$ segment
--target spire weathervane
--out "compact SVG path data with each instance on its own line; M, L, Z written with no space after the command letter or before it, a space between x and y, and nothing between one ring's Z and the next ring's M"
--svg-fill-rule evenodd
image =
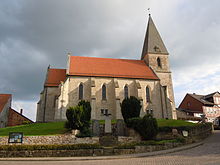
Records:
M150 8L146 9L148 10L149 17L150 15L151 17Z

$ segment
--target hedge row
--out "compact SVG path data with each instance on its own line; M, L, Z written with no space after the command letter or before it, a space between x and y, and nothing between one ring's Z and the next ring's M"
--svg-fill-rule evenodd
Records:
M137 142L132 143L117 145L119 146L113 147L116 149L135 149L135 146L142 146L157 145L165 145L167 143L184 143L185 141L185 139L183 138L180 139L179 137L178 139L166 140L162 140L160 141L152 140L139 142L135 143Z
M178 127L167 126L159 127L159 132L171 132L173 128L174 129L178 129L180 131L184 130L189 131L190 131L194 129L203 129L210 128L212 125L212 123L201 123L191 126L176 126Z
M71 145L0 145L0 150L11 151L16 151L33 150L69 150L86 149L98 149L103 148L99 145L101 144L75 144Z

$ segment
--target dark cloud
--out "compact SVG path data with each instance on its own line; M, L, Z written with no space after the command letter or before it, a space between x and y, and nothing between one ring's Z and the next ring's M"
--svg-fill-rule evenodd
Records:
M18 1L1 2L0 40L0 55L2 60L0 62L0 69L4 74L0 76L2 84L0 90L4 92L13 93L15 100L32 100L37 98L41 89L44 80L46 67L50 64L54 67L65 67L67 57L66 56L67 52L72 52L73 55L86 56L90 56L111 57L118 58L122 57L127 58L139 58L142 46L143 36L139 33L146 24L145 22L140 23L139 15L146 18L146 15L141 14L145 9L139 11L136 9L142 7L143 1L138 4L132 4L119 2L103 1L99 0L91 1L76 1L66 0L62 1L56 0L41 0L37 1L33 0L23 0L20 4L14 3Z

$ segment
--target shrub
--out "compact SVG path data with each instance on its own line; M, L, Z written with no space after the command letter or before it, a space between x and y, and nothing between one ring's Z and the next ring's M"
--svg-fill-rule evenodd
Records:
M145 140L150 140L156 137L156 136L158 132L158 127L156 119L151 116L153 115L147 114L149 115L145 115L141 121L137 123L139 124L135 127L137 131L142 137Z
M158 127L156 119L151 116L153 115L147 114L149 115L145 115L143 118L137 117L128 119L126 124L128 128L129 127L132 128L140 134L144 141L145 140L150 140L155 138L158 132Z
M137 125L138 126L142 119L141 117L133 117L135 118L130 118L128 119L126 125L128 126L126 127L133 128L136 130Z
M81 130L80 129L80 133L75 136L79 138L87 137L91 137L92 135L91 130L89 128L85 127Z
M68 108L66 112L66 116L68 121L65 124L65 128L72 129L76 129L80 130L80 133L76 136L81 137L86 137L91 136L91 133L89 129L90 124L91 112L91 107L89 102L84 100L83 100L79 102L77 106Z
M80 130L83 126L83 122L82 124L81 118L83 111L83 107L81 106L76 106L74 107L69 107L66 112L66 116L68 121L65 123L65 127L69 129L76 129Z
M24 121L23 120L22 125L31 124L33 123L29 121Z
M82 123L83 121L83 127L89 127L90 123L89 124L91 117L91 106L89 101L81 100L78 104L78 106L82 106L83 108L83 112L81 118Z
M139 117L141 108L141 106L140 102L136 97L132 96L130 98L126 98L122 101L121 108L122 115L124 119L124 120L127 124L127 120L130 118Z

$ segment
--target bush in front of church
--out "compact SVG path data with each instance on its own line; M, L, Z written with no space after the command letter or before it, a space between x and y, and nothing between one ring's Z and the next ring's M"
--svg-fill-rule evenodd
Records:
M82 106L83 108L83 113L81 117L81 121L83 122L83 127L89 128L88 127L90 126L91 112L91 106L89 101L81 100L78 104L78 106Z
M140 100L139 100L134 96L129 97L131 98L126 98L122 101L121 108L122 115L124 119L125 123L127 123L128 119L131 118L138 117L140 116L140 112L141 108Z
M83 100L79 102L77 106L73 107L69 107L66 112L66 114L67 120L65 124L65 128L70 129L75 129L80 130L80 135L83 137L90 136L91 132L90 134L89 128L90 124L89 124L91 116L91 107L89 102Z
M144 116L137 124L134 129L140 134L144 141L145 140L151 140L155 138L158 132L158 125L156 119L150 114L148 114Z
M138 117L128 119L127 124L126 122L127 126L127 127L132 128L140 134L143 140L151 140L155 138L158 132L158 126L157 122L155 118L153 118L153 116L149 114L148 114L143 117L144 118Z
M79 130L82 129L83 125L83 123L81 121L81 117L83 113L83 106L76 106L74 107L70 107L66 110L66 114L67 120L65 124L65 128L70 129L75 129Z

